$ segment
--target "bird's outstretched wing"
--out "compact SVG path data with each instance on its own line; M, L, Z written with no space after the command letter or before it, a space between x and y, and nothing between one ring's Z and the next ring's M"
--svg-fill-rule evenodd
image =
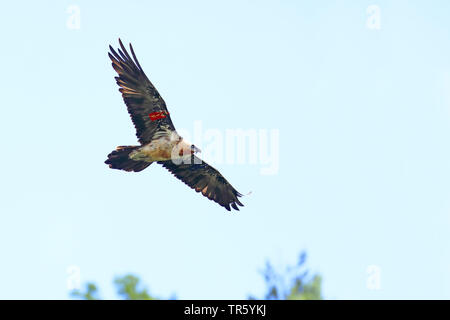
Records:
M145 74L137 59L130 43L130 49L133 57L132 59L119 38L120 48L117 53L110 45L110 51L109 56L112 61L113 68L118 73L118 77L115 77L117 83L120 87L119 91L121 92L129 113L136 129L136 134L141 144L150 142L157 132L166 130L175 131L175 130L165 103L161 96Z
M158 162L171 172L175 176L197 192L201 192L207 198L216 202L230 211L230 206L236 210L240 210L237 205L244 206L237 198L242 196L239 192L235 190L231 184L214 168L194 155L192 155L189 163L184 163L176 164L171 160Z

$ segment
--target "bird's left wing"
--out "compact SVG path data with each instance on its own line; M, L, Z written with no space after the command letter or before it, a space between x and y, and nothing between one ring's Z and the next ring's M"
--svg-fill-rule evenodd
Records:
M175 131L175 129L164 101L156 89L145 74L137 59L132 46L130 45L130 49L133 57L132 59L119 38L120 48L117 53L110 45L110 53L108 53L111 60L114 70L118 73L118 77L115 77L117 83L120 87L119 91L121 92L129 113L136 129L136 134L141 144L149 143L157 132L166 131Z
M184 163L176 164L171 160L158 162L171 172L175 176L197 192L201 192L207 198L216 202L230 211L230 206L236 210L240 210L237 205L244 206L237 198L242 196L239 192L235 190L231 184L214 168L194 155L192 155L189 163Z

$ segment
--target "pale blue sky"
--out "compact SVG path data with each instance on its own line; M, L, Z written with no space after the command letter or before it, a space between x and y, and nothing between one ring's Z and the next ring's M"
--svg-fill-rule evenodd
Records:
M142 277L152 293L167 297L174 293L180 298L242 298L263 293L264 281L258 272L268 257L277 265L292 264L301 250L308 251L308 267L322 274L325 298L450 298L450 147L450 3L446 1L141 1L18 1L1 4L0 23L2 46L0 135L2 152L0 194L0 298L68 299L66 267L80 266L82 282L95 281L106 299L115 297L112 278L130 271ZM206 127L224 131L230 128L280 129L280 161L278 175L260 176L260 165L220 165L219 169L241 193L253 192L242 200L247 206L233 215L185 186L156 164L138 174L110 170L103 162L115 145L136 144L135 133L115 83L107 52L109 43L116 47L118 38L132 43L143 68L165 99L176 127L189 129L197 119ZM367 29L367 6L374 4L381 8L381 31ZM381 267L381 289L373 291L366 287L368 265ZM79 5L81 22L79 31L67 28L68 6Z

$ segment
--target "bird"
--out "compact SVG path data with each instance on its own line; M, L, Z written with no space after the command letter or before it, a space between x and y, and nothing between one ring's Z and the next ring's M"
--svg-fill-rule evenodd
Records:
M228 212L232 209L239 210L239 206L244 206L238 198L242 196L224 177L219 171L196 156L201 150L181 137L177 132L173 124L165 102L144 72L130 42L129 47L132 57L128 52L119 37L120 48L116 50L110 45L108 55L112 62L112 67L118 73L115 79L136 131L136 135L140 145L133 145L119 146L108 155L105 162L110 168L132 172L139 172L145 169L154 162L161 165L177 178L202 195L224 207Z

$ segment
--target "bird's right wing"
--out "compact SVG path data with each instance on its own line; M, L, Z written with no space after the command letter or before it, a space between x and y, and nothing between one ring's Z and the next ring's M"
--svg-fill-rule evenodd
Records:
M176 164L171 160L158 162L171 172L175 176L197 192L201 192L203 196L216 202L230 211L230 206L236 210L240 210L237 205L244 206L237 198L242 196L220 173L220 172L194 155L192 155L190 163L184 163Z
M107 53L112 61L113 68L118 73L118 77L115 77L117 83L120 87L120 91L136 129L136 134L141 144L149 143L158 131L175 131L175 129L164 101L156 89L145 74L137 59L130 43L130 48L133 59L131 58L120 39L119 40L121 49L118 49L118 53L110 46L111 53Z

